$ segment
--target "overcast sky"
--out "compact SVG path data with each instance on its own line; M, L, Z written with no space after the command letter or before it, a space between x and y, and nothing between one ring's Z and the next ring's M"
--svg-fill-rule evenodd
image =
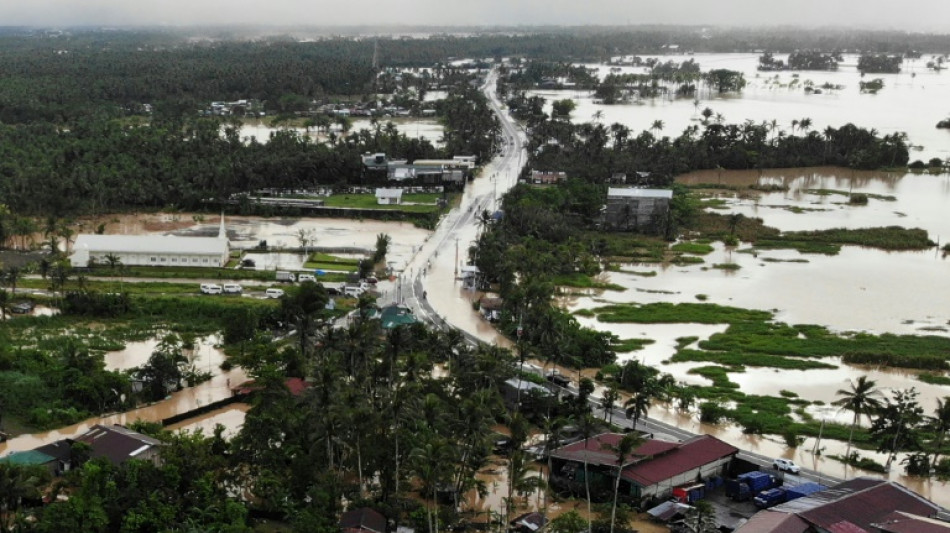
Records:
M545 0L171 0L0 0L0 24L7 25L222 25L233 24L302 25L368 25L391 24L429 25L494 25L673 24L843 26L929 31L950 34L950 0Z

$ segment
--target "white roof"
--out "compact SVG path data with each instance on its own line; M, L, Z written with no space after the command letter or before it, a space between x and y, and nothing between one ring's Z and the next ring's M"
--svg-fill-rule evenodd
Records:
M91 253L141 253L174 254L227 254L229 241L225 238L217 237L185 237L169 235L115 235L81 234L77 238L73 246L75 250L87 250Z
M376 198L389 198L393 197L398 198L402 198L403 190L399 188L378 188L375 192Z
M625 188L616 188L612 187L608 189L608 197L621 197L644 198L661 198L672 199L672 190L668 189Z

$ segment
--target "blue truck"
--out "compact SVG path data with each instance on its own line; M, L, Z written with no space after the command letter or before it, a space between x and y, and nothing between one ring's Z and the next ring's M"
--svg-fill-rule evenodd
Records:
M727 480L726 485L726 495L736 501L747 501L763 491L777 487L781 485L782 481L771 475L760 471L752 471L741 474L734 479Z
M784 488L773 488L762 492L753 499L754 504L761 509L765 509L785 502L794 500L824 490L826 487L814 482L807 482L794 487Z

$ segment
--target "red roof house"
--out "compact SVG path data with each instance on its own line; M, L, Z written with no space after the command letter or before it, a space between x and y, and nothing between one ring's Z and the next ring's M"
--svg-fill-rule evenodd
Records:
M682 442L671 442L653 439L648 439L624 459L621 471L620 491L627 499L636 500L648 497L660 497L670 494L675 487L720 475L731 460L739 452L737 448L711 436L701 435ZM602 488L611 492L618 467L616 454L613 450L622 438L623 434L605 433L563 447L552 452L552 476L555 482L571 490L583 483L585 474L582 466L586 463L593 493Z

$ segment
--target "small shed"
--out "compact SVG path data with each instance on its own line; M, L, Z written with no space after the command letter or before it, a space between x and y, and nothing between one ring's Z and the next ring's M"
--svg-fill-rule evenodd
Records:
M343 513L340 522L340 528L345 533L386 533L387 522L383 515L371 508L367 507L363 507Z
M493 322L500 320L503 307L503 300L499 297L484 297L479 300L479 311L486 320Z
M521 533L535 533L542 529L547 525L548 521L540 512L529 512L519 516L510 522L511 527L510 531Z
M399 188L378 188L375 193L378 205L397 205L401 203L403 190Z

